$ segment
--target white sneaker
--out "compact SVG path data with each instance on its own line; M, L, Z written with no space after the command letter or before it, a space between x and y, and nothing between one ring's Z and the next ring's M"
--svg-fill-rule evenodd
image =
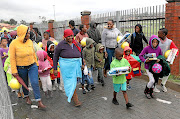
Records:
M55 85L54 84L52 88L54 92L56 89Z
M154 92L159 93L160 91L161 90L157 89L156 85L153 90Z
M162 89L163 92L167 92L167 88L163 85L161 83Z

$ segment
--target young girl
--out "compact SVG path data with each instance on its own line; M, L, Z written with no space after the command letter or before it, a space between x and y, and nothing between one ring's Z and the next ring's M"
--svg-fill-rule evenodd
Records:
M132 68L132 69L130 73L126 75L127 83L127 89L130 90L131 90L130 81L134 76L141 76L141 71L140 60L138 56L132 55L132 49L128 46L127 45L124 49L124 58L127 59L130 64Z
M7 46L7 42L8 44L7 38L3 37L2 39L1 37L1 43L2 47L0 49L0 53L3 65L4 68L4 63L8 56L8 52L9 48Z
M147 84L145 89L144 92L146 96L148 99L153 98L153 91L155 80L152 73L150 72L149 72L148 68L149 70L149 65L151 61L147 58L146 60L144 57L144 55L151 53L156 53L156 57L159 57L157 56L162 55L161 48L159 47L159 43L160 41L158 37L159 36L153 35L152 35L149 42L149 46L145 47L141 53L140 53L139 57L141 60L141 61L145 63L145 66L147 74L149 78L149 80L148 84ZM161 61L159 59L158 58L157 62Z
M142 26L139 24L138 23L135 27L135 31L131 36L131 42L130 46L132 49L136 54L137 57L141 52L143 49L143 45L142 38L146 43L148 46L148 42L142 31Z
M56 76L54 75L53 70L54 69L51 69L50 74L51 79L53 88L53 90L56 90L55 84L55 80L57 79L57 83L59 88L59 90L64 91L64 89L62 83L63 85L62 81L60 84L60 73L59 64L58 66L58 75ZM45 51L47 51L48 56L47 57L48 61L49 61L51 66L53 67L53 59L54 53L55 45L52 41L48 41L47 43L47 47L46 47Z
M50 75L50 70L52 67L47 59L47 53L45 51L39 50L38 52L37 50L37 55L38 59L39 67L38 71L40 79L42 83L42 87L46 97L50 96L51 97L52 97L51 94L52 89L52 85Z

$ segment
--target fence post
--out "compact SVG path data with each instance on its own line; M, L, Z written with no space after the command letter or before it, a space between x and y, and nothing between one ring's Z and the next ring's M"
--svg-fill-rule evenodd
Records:
M168 30L168 34L167 37L173 40L173 41L178 48L180 48L180 39L179 41L180 35L180 11L179 13L180 9L180 0L167 0L168 4L167 2L166 7L165 22L165 26ZM180 57L178 56L175 60L173 65L171 67L171 73L174 75L178 75L176 76L180 75Z
M82 15L81 18L81 22L84 26L85 24L88 30L89 27L90 17L91 12L89 11L82 11L81 14Z
M53 25L54 21L55 20L49 20L48 25L48 29L49 27L51 37L55 38L54 37Z
M1 79L0 88L0 119L14 119L14 117L12 109L11 101L10 99L8 90L6 81L3 68L2 64L2 60L1 62L0 60L0 75ZM1 57L0 59L1 60Z
M119 24L120 16L120 11L116 11L116 19L115 17L116 24L116 28L120 30L121 32L120 22Z

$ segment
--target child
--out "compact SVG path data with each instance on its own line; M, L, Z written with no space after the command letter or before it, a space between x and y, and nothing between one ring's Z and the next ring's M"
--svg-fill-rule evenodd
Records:
M152 35L149 41L149 46L145 47L141 53L140 53L139 57L141 60L141 61L145 63L145 67L147 74L149 78L149 80L148 84L147 84L145 89L144 92L146 96L148 99L153 98L153 91L155 80L152 73L148 70L149 68L150 61L147 57L147 59L144 58L144 54L145 55L149 53L156 53L156 57L159 57L157 56L162 55L161 48L159 46L159 42L160 42L159 38L155 35ZM161 61L159 59L158 58L157 62Z
M55 39L49 36L51 35L47 32L44 32L43 35L44 35L44 39L42 41L44 51L47 45L47 41L55 41Z
M135 27L135 31L131 36L131 42L130 46L132 49L136 54L137 57L141 52L143 49L143 45L142 38L146 43L148 46L148 42L142 31L142 26L139 24L138 23Z
M58 67L58 75L56 76L54 75L53 70L54 69L51 69L50 74L51 79L53 88L53 90L56 90L55 84L55 80L57 79L57 83L59 88L59 90L64 91L64 88L62 80L60 84L60 73L59 64ZM48 41L47 44L46 50L48 55L47 58L50 63L50 64L53 68L53 59L54 53L55 45L52 41Z
M94 90L95 86L94 85L93 76L92 78L92 73L94 66L94 61L95 49L93 44L94 42L91 38L87 38L86 41L86 46L83 50L82 55L83 53L83 57L87 65L88 71L90 78L91 89Z
M39 67L38 71L40 79L42 83L42 87L46 97L50 96L51 97L52 97L51 93L52 89L52 83L50 77L50 70L52 67L47 59L47 53L45 51L39 50L38 52L37 50L37 55L38 59Z
M114 91L113 95L114 97L112 101L112 103L116 104L114 105L119 105L119 104L116 98L117 92L119 92L121 90L123 93L126 103L126 107L128 108L134 106L130 103L129 103L127 94L126 89L126 79L125 74L121 74L119 75L113 76L113 81ZM119 48L116 48L115 51L115 57L116 57L112 62L110 65L111 70L112 68L123 67L127 66L131 67L130 66L129 62L125 59L123 57L123 50Z
M172 40L167 38L166 35L167 37L168 31L166 28L161 28L160 30L159 28L158 35L159 39L160 37L160 42L159 46L161 49L164 57L165 52L168 50L172 49L173 48L178 49ZM163 92L167 92L167 88L165 87L167 80L169 76L164 76L162 79L161 85L162 87ZM161 92L156 88L155 92L156 91L157 92ZM178 51L176 57L179 53L179 51Z
M104 46L102 44L98 43L96 46L95 59L95 67L97 68L98 72L98 83L99 81L102 85L103 87L104 85L103 74L104 60Z
M124 58L127 59L130 64L132 68L132 71L128 74L126 75L127 83L127 89L130 90L131 90L130 81L134 76L141 76L141 71L140 60L138 56L132 55L132 49L128 46L127 45L124 49Z
M1 59L2 59L3 66L4 68L4 63L8 56L8 52L9 48L7 46L7 42L8 44L7 38L3 37L2 39L1 37L1 44L2 46L0 50Z

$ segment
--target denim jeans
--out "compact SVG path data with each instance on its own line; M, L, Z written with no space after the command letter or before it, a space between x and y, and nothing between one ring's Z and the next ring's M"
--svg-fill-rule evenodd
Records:
M88 85L89 83L90 85L90 79L89 75L84 75L84 72L82 75L82 85L86 84L85 83L86 80Z
M26 69L18 69L18 73L19 75L23 80L28 87L28 76L30 80L30 82L34 92L34 96L36 100L36 101L40 101L41 99L39 85L38 78L39 80L38 75L38 68L36 64L32 65L30 68ZM23 88L24 96L25 97L27 97L29 95L29 91L23 87L21 88Z
M112 57L114 57L115 49L116 48L106 48L106 50L108 54L108 60L107 58L108 63L107 61L105 65L105 70L106 70L110 69L110 65L112 61Z
M92 65L91 68L88 68L88 73L90 80L90 85L94 85L93 76L92 75L93 69Z

